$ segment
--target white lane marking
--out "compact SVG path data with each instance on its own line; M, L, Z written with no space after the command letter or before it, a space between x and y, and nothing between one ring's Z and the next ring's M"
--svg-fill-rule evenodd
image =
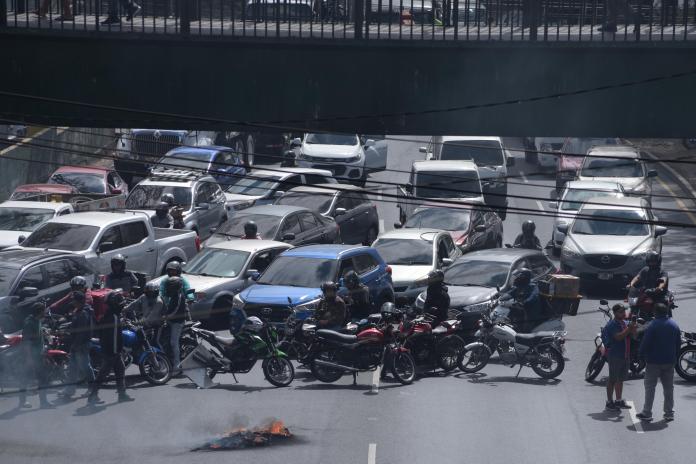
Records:
M379 189L376 197L377 201L382 201L383 199L383 193L382 195L383 190L381 189Z
M542 203L540 202L542 201L536 200L536 205L537 203L538 208L540 211L544 211L544 208Z
M384 219L379 219L379 232L380 234L384 232L385 231L384 226L385 226Z
M368 464L375 464L376 462L376 443L370 443L368 449L368 461L367 459Z
M368 417L367 420L370 421L376 421L379 419L376 417Z
M640 419L637 418L637 413L633 401L626 401L626 404L630 406L629 413L632 422L634 426L634 428L638 434L642 434L644 433Z
M528 183L528 180L523 171L519 171L519 174L522 179L524 183Z
M372 379L371 392L375 394L379 392L379 386L381 371L382 366L378 366L374 372L373 373Z

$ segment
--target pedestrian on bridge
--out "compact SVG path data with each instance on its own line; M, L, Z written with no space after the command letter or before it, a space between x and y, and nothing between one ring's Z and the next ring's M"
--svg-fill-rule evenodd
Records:
M70 0L61 0L62 10L61 15L52 18L53 21L74 21L74 17L72 11ZM50 9L51 5L51 0L42 0L38 10L33 13L41 18L46 18L47 14Z
M109 0L108 7L108 17L100 23L103 25L120 24L121 20L118 13L116 0ZM126 20L130 21L141 12L142 8L137 4L130 0L118 0L123 8L126 12Z

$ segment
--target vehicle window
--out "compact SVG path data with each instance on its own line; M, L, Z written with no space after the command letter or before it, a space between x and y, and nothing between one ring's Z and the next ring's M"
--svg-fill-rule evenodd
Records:
M339 194L339 197L336 204L336 208L343 208L349 211L354 208L352 198L350 197L350 193L349 193L344 192Z
M244 224L249 221L253 221L257 224L258 232L263 239L271 240L275 238L279 223L281 218L275 215L253 214L237 214L231 219L223 223L215 233L220 235L241 238L244 234Z
M57 215L59 216L63 216L71 213L69 209L62 209Z
M639 161L635 159L622 159L586 158L582 170L581 175L591 177L644 177L644 165Z
M278 183L280 176L272 176L266 177L256 176L255 178L247 177L239 177L230 179L231 184L226 189L227 192L235 194L254 196L263 196L270 190L274 190ZM277 188L282 191L288 190L283 183Z
M293 191L287 193L278 199L274 204L281 205L287 205L303 207L321 214L328 212L334 197L332 193L319 193L315 192L311 193L307 192L291 192Z
M194 201L194 205L199 205L202 203L207 203L209 200L209 191L207 187L207 183L200 183L197 188Z
M426 172L419 172L416 177L415 195L424 198L453 198L476 197L481 195L481 188L477 171L428 171Z
M367 140L371 139L377 141L386 139L386 136L384 135L363 135L366 141Z
M54 211L49 209L28 208L0 207L0 230L13 231L32 231L40 225L54 217Z
M360 275L370 272L377 268L379 264L375 258L368 253L356 255L353 259L354 263L355 271Z
M550 261L542 255L537 256L528 257L530 268L535 278L547 273L554 267Z
M250 269L254 269L260 272L262 272L270 265L273 260L273 250L268 250L260 253L254 258L249 268Z
M210 184L210 190L211 190L210 194L211 202L216 203L218 203L224 201L224 194L220 186L216 184Z
M102 194L106 193L105 190L104 179L102 175L96 174L62 172L64 173L55 173L49 178L48 183L51 184L55 184L70 185L74 187L81 193L95 193Z
M307 231L315 229L319 226L314 215L311 213L301 213L299 216L300 223L303 231Z
M166 169L181 169L189 171L194 170L199 170L206 173L208 170L211 158L211 153L207 151L199 152L187 152L177 151L176 153L172 153L162 158L157 163Z
M618 191L614 191L581 189L567 189L560 206L560 210L571 211L578 211L584 202L585 202L592 198L612 197L616 197L620 196Z
M123 247L128 246L140 243L147 238L148 234L148 230L145 225L144 221L138 221L136 222L127 223L121 225L121 234L123 242Z
M223 152L219 152L214 162L217 163L212 167L215 169L221 169L219 168L225 169L231 166L240 164L239 159L237 155L231 152L225 151L221 151Z
M44 265L48 281L47 286L49 288L68 283L72 277L71 274L71 270L67 260L57 260L59 261L50 262Z
M469 227L471 213L471 209L447 208L442 208L434 207L417 210L413 215L409 217L404 225L404 228L435 228L450 231L466 231Z
M281 184L279 188L282 191L286 191L296 187L304 185L304 183L301 175L292 175L285 179Z
M186 264L183 269L186 274L216 277L223 277L232 278L237 277L242 270L249 257L249 253L237 250L229 250L212 247L204 249Z
M490 287L500 287L504 286L508 275L509 267L509 263L480 260L468 260L466 261L459 261L455 264L447 268L444 272L445 275L444 280L446 284L458 286L471 285Z
M357 145L359 141L357 136L353 134L338 134L316 133L307 133L304 142L308 144L316 144L339 145Z
M107 181L110 186L115 187L117 186L117 183L115 177L113 173L108 173L107 176Z
M613 235L636 236L647 236L650 232L649 226L646 222L646 217L644 211L632 210L598 210L582 209L581 213L582 217L575 220L572 230L572 234L589 235Z
M285 234L290 233L299 234L301 231L301 229L297 214L296 214L286 217L281 228L281 238Z
M348 258L341 260L338 276L339 279L344 277L346 273L352 270L355 270L355 264L352 258Z
M48 222L32 233L21 245L28 248L43 248L73 251L79 251L88 249L99 231L99 227L74 224L70 224L54 223Z
M70 278L80 275L85 276L94 272L87 268L87 265L83 266L77 261L73 259L68 259L67 262L69 268Z
M442 262L443 259L449 257L449 251L446 246L443 238L439 238L437 246L437 250L438 262Z
M430 265L433 261L433 245L432 241L416 239L394 239L386 238L384 239L378 239L373 245L385 262L391 265Z
M99 245L109 242L113 243L111 249L116 249L124 247L121 234L121 230L119 226L112 226L105 231L102 237L99 242Z
M179 187L175 186L149 185L141 185L136 186L130 193L126 201L126 208L131 209L154 209L161 200L162 195L169 193L173 195L177 205L187 209L191 206L191 188L183 186Z
M15 280L19 272L19 270L15 268L10 268L0 267L0 297L7 296L13 283Z
M24 287L34 287L40 290L47 288L45 284L41 270L39 266L36 266L31 268L25 272L16 288L18 290Z
M472 211L472 219L471 221L474 226L479 225L483 223L483 218L482 213L480 209L474 208Z
M305 182L307 185L311 185L331 183L337 182L332 177L328 177L323 175L315 174L304 174Z
M450 257L454 254L455 250L455 246L451 236L447 235L443 237L443 242L445 246L447 251L447 255Z
M279 256L276 260L275 259L258 280L258 284L279 285L315 288L319 288L322 283L328 281L332 281L335 279L336 265L336 260L330 259L324 259L290 256ZM297 272L299 268L303 272Z
M499 141L495 140L462 140L458 141L450 141L443 144L440 157L441 160L470 160L481 166L499 166L505 164L502 147Z

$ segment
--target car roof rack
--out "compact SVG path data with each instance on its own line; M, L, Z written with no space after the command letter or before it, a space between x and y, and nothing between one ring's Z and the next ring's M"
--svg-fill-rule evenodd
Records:
M150 180L171 181L189 181L199 179L207 174L199 171L183 169L163 168L154 168L150 173Z

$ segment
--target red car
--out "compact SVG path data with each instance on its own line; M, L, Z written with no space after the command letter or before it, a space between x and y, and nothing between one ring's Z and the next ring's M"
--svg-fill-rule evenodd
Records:
M50 177L48 181L49 184L61 184L75 187L79 193L86 194L96 194L115 195L122 194L127 195L128 191L128 186L115 170L101 167L65 166L55 171Z
M39 196L50 195L76 194L79 193L77 189L70 185L52 184L27 184L19 186L15 189L10 198L10 200L22 200Z

